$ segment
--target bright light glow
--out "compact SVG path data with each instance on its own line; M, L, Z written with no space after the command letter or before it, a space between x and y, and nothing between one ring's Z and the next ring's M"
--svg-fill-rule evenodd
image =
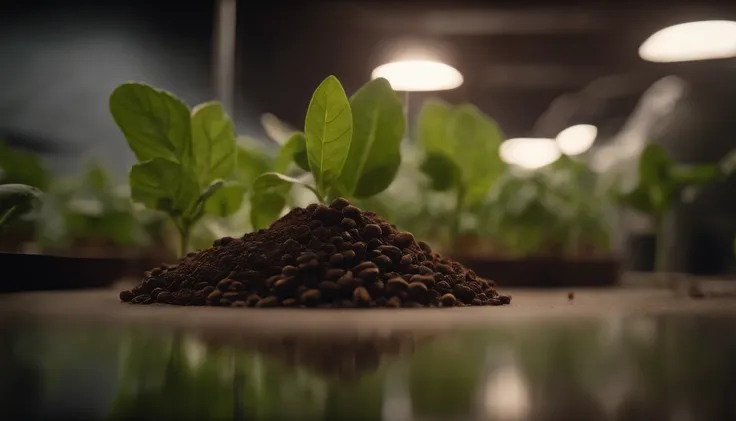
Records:
M486 381L483 405L488 418L503 420L520 420L526 418L530 409L530 393L529 388L519 369L514 365L505 365L498 368L496 372Z
M462 85L463 81L463 76L458 70L447 64L435 61L425 60L410 60L406 61L400 61L384 64L376 68L372 73L372 79L382 77L387 79L395 91L437 91L454 89Z
M593 144L597 135L597 127L592 125L582 124L569 127L560 132L555 139L557 145L562 153L569 156L579 155L587 151Z
M561 152L554 140L546 138L514 138L509 139L502 143L499 150L500 158L508 164L513 165L532 170L541 168L554 162L561 156Z
M639 54L642 59L652 62L678 62L728 58L736 56L736 22L732 21L712 20L714 21L700 21L684 23L665 28L651 35L639 48Z

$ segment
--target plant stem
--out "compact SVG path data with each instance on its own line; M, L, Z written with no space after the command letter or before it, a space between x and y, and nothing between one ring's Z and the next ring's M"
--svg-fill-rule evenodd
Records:
M190 237L190 226L184 221L182 221L172 218L173 222L177 229L180 235L179 242L178 257L183 258L186 254L188 249Z
M13 206L0 216L0 226L2 226L5 221L9 219L11 215L14 211L16 208L16 206Z
M653 215L652 219L654 228L655 259L654 264L654 272L665 272L667 261L667 256L665 232L665 215L662 213L658 213Z
M180 233L180 239L179 256L180 258L185 256L187 252L189 244L190 235L189 230L188 228L184 228Z
M464 200L464 188L459 186L456 193L456 199L455 208L452 220L451 233L451 240L453 244L459 235L460 231L461 214L463 210Z

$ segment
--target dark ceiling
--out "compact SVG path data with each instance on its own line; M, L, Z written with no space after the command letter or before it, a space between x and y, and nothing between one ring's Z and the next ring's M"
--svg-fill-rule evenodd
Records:
M245 77L240 80L239 94L299 127L313 88L328 74L337 74L350 93L370 77L371 70L408 46L424 46L439 53L439 57L457 67L465 77L465 84L458 89L435 94L451 102L470 101L497 119L509 136L553 135L570 122L548 117L545 124L537 121L558 97L575 98L582 89L593 100L584 102L572 101L576 109L566 120L591 122L600 126L604 133L616 131L634 106L640 94L656 80L668 74L680 72L691 67L645 63L637 55L638 46L649 34L670 24L691 20L736 18L736 7L700 1L688 4L670 2L664 5L630 6L605 6L592 2L561 6L554 2L428 2L348 2L310 3L271 13L258 6L241 3L239 11L239 69ZM426 94L412 94L412 103L416 106ZM717 66L731 66L732 61Z
M259 113L270 112L300 128L313 89L330 73L339 77L349 94L370 78L373 67L396 58L407 48L424 48L461 70L466 80L460 88L435 94L451 102L471 101L499 121L508 136L552 136L570 123L587 122L599 125L601 141L619 129L645 89L658 79L672 73L686 76L690 82L713 83L718 91L736 88L734 60L686 65L647 64L637 57L638 46L649 34L670 24L697 19L736 19L736 5L703 0L634 6L619 2L499 1L471 2L294 2L289 4L239 0L237 13L236 106L233 115L242 133L256 134ZM104 110L105 99L112 87L125 80L140 80L174 91L191 104L213 98L212 47L215 1L203 0L176 3L145 0L106 2L87 0L45 0L31 3L17 0L4 4L0 20L1 49L6 54L0 89L0 119L32 134L53 126L42 135L68 138L84 149L106 138L123 148L117 129ZM133 45L117 42L98 53L94 49L105 43L104 33L114 30L134 34ZM428 94L411 94L411 105L414 112ZM74 101L75 107L59 106Z

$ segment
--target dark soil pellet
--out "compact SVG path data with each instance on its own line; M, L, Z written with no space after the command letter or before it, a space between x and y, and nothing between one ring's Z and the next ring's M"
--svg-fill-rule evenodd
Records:
M160 292L156 297L156 299L159 303L163 303L167 304L170 303L171 299L171 295L172 294L167 291L162 291L164 292ZM213 287L208 287L211 288Z
M271 297L262 298L256 305L258 307L264 308L269 307L275 307L278 305L278 301L277 297L273 296L269 296Z
M363 287L359 287L354 290L353 296L353 300L356 305L361 306L369 306L371 297L366 288Z
M135 298L136 296L133 292L128 290L125 290L120 293L120 300L124 302L129 302Z
M314 307L320 304L320 294L319 290L313 289L308 290L301 294L300 299L303 304L308 307Z
M455 296L449 293L445 294L441 297L441 302L444 307L453 307L457 301Z
M473 272L431 250L427 244L416 240L411 233L398 231L395 226L370 212L365 212L339 197L329 205L314 205L294 209L269 227L237 238L225 237L216 241L211 248L192 253L174 265L160 265L146 272L140 286L120 292L120 300L134 304L161 303L180 305L199 305L245 307L295 307L332 308L373 307L447 307L469 305L501 305L510 303L511 297L498 295L493 282L480 278Z

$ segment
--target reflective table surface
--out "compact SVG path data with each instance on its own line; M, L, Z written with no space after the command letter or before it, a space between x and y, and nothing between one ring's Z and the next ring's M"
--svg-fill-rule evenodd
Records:
M516 292L511 307L464 309L316 311L139 307L119 304L107 291L74 293L35 293L0 297L0 420L45 419L387 420L736 420L736 301L679 299L660 292L578 292L571 302L566 292Z

